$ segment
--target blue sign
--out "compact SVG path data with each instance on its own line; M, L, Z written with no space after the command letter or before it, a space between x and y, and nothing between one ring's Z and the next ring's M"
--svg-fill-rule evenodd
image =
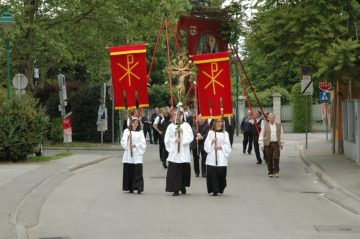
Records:
M323 103L328 103L329 105L330 101L330 92L328 91L324 91L326 92L320 92L319 98L320 104Z

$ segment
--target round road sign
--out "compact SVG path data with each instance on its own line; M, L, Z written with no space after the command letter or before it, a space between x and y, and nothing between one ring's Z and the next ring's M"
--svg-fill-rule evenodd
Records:
M18 74L15 75L12 80L13 86L17 89L21 89L19 90L25 89L28 84L28 81L27 77L23 74L18 73Z
M330 91L332 87L332 84L331 83L324 80L319 82L319 87L321 91Z

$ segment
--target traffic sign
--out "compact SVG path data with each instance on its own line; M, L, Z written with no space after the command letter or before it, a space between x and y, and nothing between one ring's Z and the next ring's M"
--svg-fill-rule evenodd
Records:
M319 86L320 90L325 91L330 91L332 87L332 86L331 82L328 82L324 80L319 82Z
M25 89L28 84L28 80L26 76L23 74L18 73L13 77L12 82L14 87L19 90Z
M326 92L320 92L319 97L320 104L323 103L328 103L329 105L330 101L330 92L328 91L324 91Z
M301 93L306 96L307 95L313 95L313 84L310 76L303 76L303 79L301 81Z

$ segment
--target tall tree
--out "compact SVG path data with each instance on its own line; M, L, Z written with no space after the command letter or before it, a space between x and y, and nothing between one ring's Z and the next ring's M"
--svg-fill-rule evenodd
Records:
M339 0L330 1L292 0L263 0L256 3L257 12L254 17L249 23L250 31L246 39L246 45L247 63L253 77L261 88L265 88L275 83L283 86L292 85L298 80L301 66L310 66L314 77L319 78L325 77L330 78L341 77L359 68L360 46L358 28L360 21L360 4L354 0L343 1Z
M135 43L150 43L150 49L154 43L161 19L165 11L172 13L191 7L188 1L173 0L160 2L145 0L131 0L127 1L115 0L102 1L102 0L7 0L16 21L16 28L11 32L12 46L12 61L13 71L25 73L29 79L31 91L35 88L33 81L33 64L35 59L39 62L43 81L47 78L53 78L61 70L72 78L96 80L102 79L109 74L109 56L106 46Z

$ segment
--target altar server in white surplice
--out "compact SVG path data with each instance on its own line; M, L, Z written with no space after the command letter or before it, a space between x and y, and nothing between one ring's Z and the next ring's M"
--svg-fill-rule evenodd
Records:
M223 119L219 119L214 119L214 124L213 122L212 128L209 132L205 141L204 148L207 153L206 163L207 167L207 188L209 195L211 192L213 196L217 196L220 192L222 195L227 184L226 177L227 173L228 159L230 155L231 151L231 146L228 133L224 130Z
M183 113L179 109L175 116L175 122L169 125L167 128L164 140L165 145L166 149L169 153L167 160L169 164L168 163L168 168L166 180L166 192L173 192L173 196L178 196L180 190L184 194L186 194L186 187L190 187L190 180L191 170L190 165L191 159L190 148L190 144L193 140L194 136L191 127L187 122L183 122Z
M143 131L141 129L140 123L137 118L133 118L130 123L129 128L124 130L123 135L121 141L121 145L125 150L123 156L123 191L129 191L129 193L133 193L135 189L140 195L144 190L143 167L143 155L146 149L146 142Z

